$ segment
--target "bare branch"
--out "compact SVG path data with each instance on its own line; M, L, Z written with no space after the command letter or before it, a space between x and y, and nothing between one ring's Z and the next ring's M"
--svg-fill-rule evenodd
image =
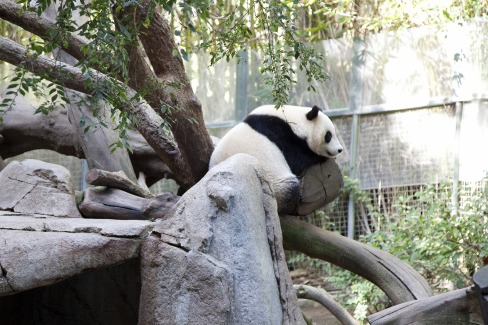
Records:
M51 20L37 15L36 13L23 11L21 6L16 3L9 0L0 0L0 17L5 20L10 22L44 39L48 39L49 30L55 27L55 23ZM61 46L67 45L62 49L79 60L84 56L81 50L82 46L87 44L80 36L71 33L66 35L65 42L62 42Z
M327 291L321 289L306 285L294 285L298 298L306 299L315 301L319 303L329 310L342 324L347 325L358 325L359 323L338 303L335 300Z
M346 269L363 277L375 284L384 291L394 304L429 297L433 294L431 289L425 279L412 267L387 252L374 248L315 226L291 216L280 217L285 248L302 252L306 255L324 260Z

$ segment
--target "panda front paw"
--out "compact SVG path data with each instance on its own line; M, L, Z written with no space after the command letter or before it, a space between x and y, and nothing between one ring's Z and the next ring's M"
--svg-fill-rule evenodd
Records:
M275 186L275 195L277 202L279 215L297 215L300 199L300 181L295 177L293 178L288 178L282 181L278 184L276 184L280 186Z

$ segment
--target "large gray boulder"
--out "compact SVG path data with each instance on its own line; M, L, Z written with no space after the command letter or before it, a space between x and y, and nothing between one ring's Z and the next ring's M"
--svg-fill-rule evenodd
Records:
M141 275L142 281L140 315L140 324L303 324L303 319L297 305L297 301L287 269L282 243L282 237L276 203L262 169L250 155L239 154L214 167L205 177L182 197L172 212L157 224L143 245L141 257Z
M8 164L0 173L0 210L6 210L30 214L34 213L54 216L59 217L81 217L75 203L74 192L71 181L71 176L69 172L65 167L32 159L28 159L21 162L15 161Z

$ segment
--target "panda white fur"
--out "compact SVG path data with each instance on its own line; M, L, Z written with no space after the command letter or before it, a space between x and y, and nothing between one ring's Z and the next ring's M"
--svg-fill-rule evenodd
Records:
M278 109L271 105L267 105L256 108L243 121L230 130L218 143L210 159L210 168L238 153L246 153L254 156L263 167L273 188L278 206L279 214L292 214L298 209L300 186L299 178L312 166L323 162L327 159L336 157L343 149L337 137L335 126L327 116L316 106L310 108L286 105Z

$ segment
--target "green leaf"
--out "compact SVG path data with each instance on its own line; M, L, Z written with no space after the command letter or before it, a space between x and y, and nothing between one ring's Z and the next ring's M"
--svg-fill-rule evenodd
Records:
M298 59L300 55L299 48L300 50L300 45L299 43L295 43L294 48L294 58L297 59Z
M185 49L182 49L180 50L182 58L186 61L190 61L189 60L188 54Z
M443 10L442 13L446 19L447 18L449 21L453 21L453 20L448 11L447 10Z

